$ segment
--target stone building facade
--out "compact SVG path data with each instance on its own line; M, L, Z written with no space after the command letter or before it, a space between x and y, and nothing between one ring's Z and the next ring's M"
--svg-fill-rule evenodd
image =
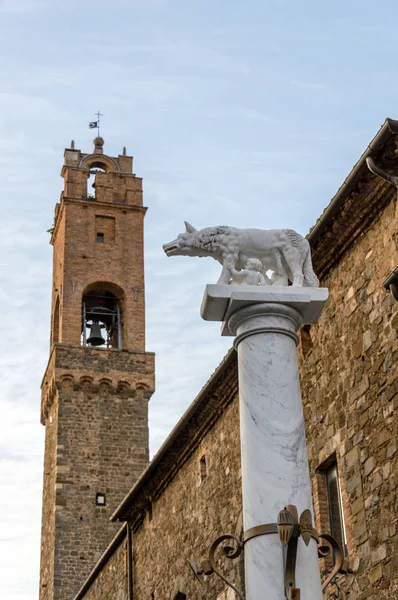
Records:
M371 157L387 172L398 173L398 122L387 120L334 197L308 236L312 248L314 268L323 286L329 288L330 298L317 325L302 328L298 350L310 472L312 480L315 524L320 533L333 533L340 541L345 553L344 573L338 574L324 593L325 599L362 600L369 598L392 600L398 597L398 555L397 528L398 480L397 429L398 380L396 366L398 355L398 303L382 285L398 264L398 214L397 191L390 183L373 175L366 166L366 158ZM135 483L136 471L131 470L131 488L115 509L105 530L112 531L113 537L75 595L73 600L167 600L233 600L236 596L223 580L213 574L204 577L202 586L195 576L187 560L199 562L208 557L210 545L223 532L242 536L239 425L239 397L236 354L231 350ZM243 553L236 560L222 559L219 563L222 574L239 589L244 590ZM319 561L324 575L333 565L333 557ZM111 529L119 521L119 530Z
M316 526L322 532L330 533L330 524L327 487L327 471L335 463L339 479L345 527L345 543L352 573L338 578L341 598L371 598L390 599L398 597L398 462L397 451L398 429L397 421L398 395L398 303L382 284L398 264L398 214L397 191L392 185L375 176L367 169L364 155L353 171L353 182L347 185L346 196L336 217L324 231L321 241L317 243L316 226L310 234L315 264L323 286L328 287L330 292L328 304L316 325L306 332L306 347L302 350L300 369L307 442L312 479ZM370 145L367 153L388 171L396 172L398 150L397 123L388 121Z
M145 351L145 318L143 252L143 222L145 211L142 202L142 180L132 173L132 158L125 155L114 158L103 155L103 140L97 137L93 154L84 154L73 148L66 150L62 173L65 182L60 201L56 206L51 242L54 248L50 357L42 384L41 420L46 428L43 495L40 599L69 599L75 594L118 528L109 524L109 517L148 463L148 401L154 389L154 355ZM95 177L95 195L86 187L91 175Z

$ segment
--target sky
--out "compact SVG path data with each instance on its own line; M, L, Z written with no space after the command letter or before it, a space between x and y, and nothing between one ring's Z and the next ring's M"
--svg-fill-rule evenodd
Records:
M218 279L219 266L210 259L167 258L160 247L182 230L185 219L198 228L213 225L295 229L305 236L387 117L398 118L398 96L396 28L398 9L396 1L347 0L330 2L282 0L118 0L110 1L0 0L0 129L1 275L0 366L0 596L6 600L33 600L38 598L42 473L44 427L39 424L40 384L48 360L52 255L47 229L52 226L54 206L62 189L61 169L64 149L73 139L80 150L91 153L93 133L88 127L98 109L103 113L101 130L106 154L117 156L125 145L134 158L134 172L144 178L144 202L147 207L145 238L147 321L147 349L156 352L156 391L150 402L150 443L152 456L227 352L232 340L219 337L219 324L203 322L198 312L205 285Z

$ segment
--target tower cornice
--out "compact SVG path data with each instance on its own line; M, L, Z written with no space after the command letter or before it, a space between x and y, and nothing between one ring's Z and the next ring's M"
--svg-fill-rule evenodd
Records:
M45 425L48 413L52 406L57 390L76 391L84 390L93 393L98 393L105 390L109 394L120 394L126 396L138 396L149 401L155 389L155 354L151 352L145 352L114 349L102 349L57 343L53 347L41 385L42 395L40 422Z

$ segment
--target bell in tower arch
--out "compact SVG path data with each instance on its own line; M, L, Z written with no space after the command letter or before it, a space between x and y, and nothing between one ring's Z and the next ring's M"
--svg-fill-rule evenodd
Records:
M99 346L103 345L106 341L104 337L102 337L101 329L105 327L106 326L97 322L93 322L91 325L87 325L90 329L90 335L88 339L87 340L87 344L91 345L92 346Z
M83 295L82 302L82 331L81 342L83 346L114 348L122 349L122 322L121 299L107 289L107 284L103 282L97 285L96 284Z

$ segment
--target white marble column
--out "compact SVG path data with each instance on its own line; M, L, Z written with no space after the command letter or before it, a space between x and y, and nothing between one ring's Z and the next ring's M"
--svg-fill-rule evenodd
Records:
M222 335L235 335L234 343L238 353L241 435L243 511L244 530L267 523L275 523L279 512L288 504L296 505L299 514L306 509L313 510L296 352L297 337L296 332L302 323L313 323L318 317L327 298L327 290L308 288L254 288L239 286L207 286L202 308L202 317L208 320L222 320ZM278 534L258 536L248 541L244 547L246 592L246 600L285 600L283 550ZM301 600L321 600L322 596L316 542L312 539L308 547L300 537L298 541L296 569L296 587L300 589Z

